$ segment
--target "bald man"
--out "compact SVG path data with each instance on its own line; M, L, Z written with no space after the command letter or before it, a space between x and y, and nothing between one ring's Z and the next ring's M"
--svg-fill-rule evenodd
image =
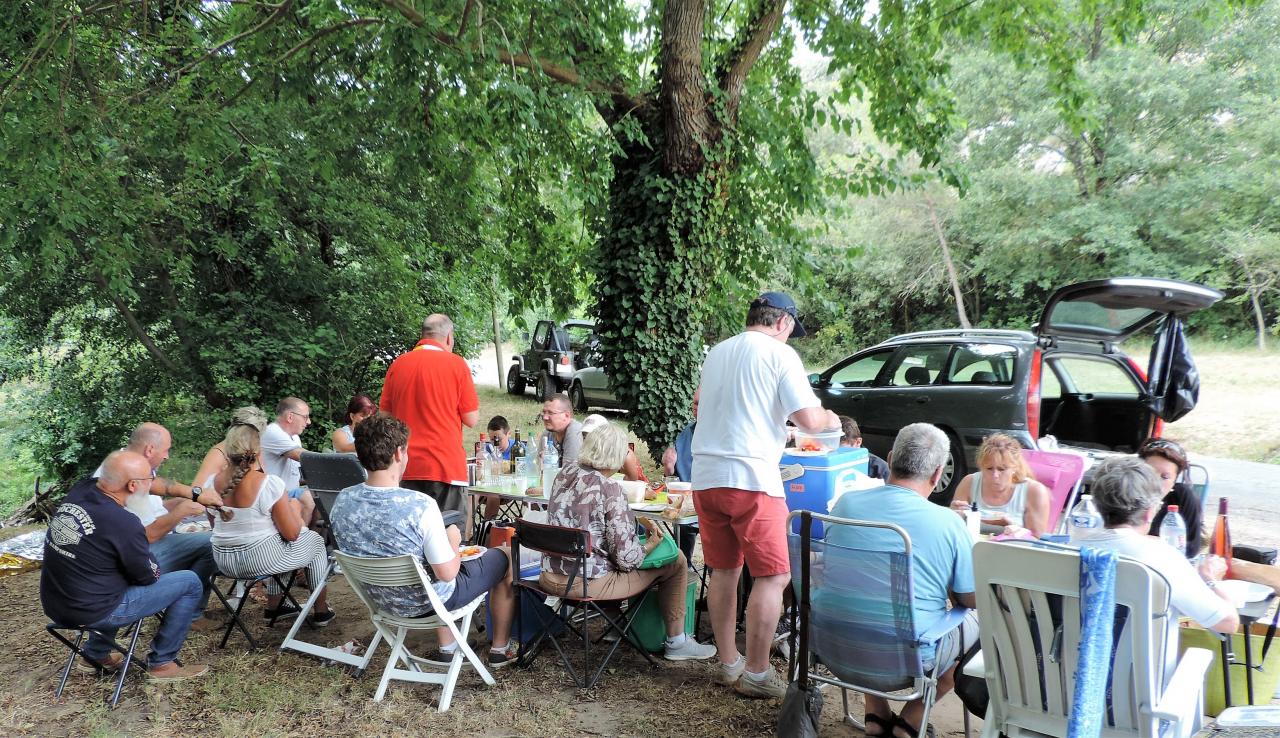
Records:
M141 521L124 508L129 495L150 489L154 479L148 460L140 454L123 449L108 456L100 477L83 479L70 490L50 520L46 536L41 581L41 603L48 618L63 626L95 628L106 636L91 635L83 650L92 663L108 669L119 669L124 655L111 649L108 639L114 640L117 631L139 619L165 610L166 616L156 631L146 663L149 678L159 681L174 681L202 675L208 670L207 664L176 664L177 655L184 642L201 597L202 585L197 575L190 571L162 572L151 552Z
M211 546L211 530L177 534L174 529L183 519L205 514L205 505L221 505L221 497L215 490L182 484L157 476L159 468L169 457L172 444L171 434L163 425L145 421L135 428L125 449L143 457L153 478L149 490L140 490L130 495L125 502L126 509L138 517L144 527L151 551L163 572L189 570L199 577L204 587L192 627L199 631L217 626L215 622L202 617L209 595L209 579L217 569ZM97 467L92 477L101 478L106 464Z
M420 339L413 349L395 359L387 370L379 407L409 425L409 461L400 486L426 494L435 500L442 512L459 511L465 524L471 520L466 508L467 463L462 441L462 427L473 428L479 420L479 403L467 362L454 352L454 326L448 315L432 314L424 320Z

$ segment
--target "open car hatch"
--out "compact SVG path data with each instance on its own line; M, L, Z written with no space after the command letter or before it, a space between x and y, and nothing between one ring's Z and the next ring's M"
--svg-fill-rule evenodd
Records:
M1223 297L1223 293L1203 285L1176 280L1138 277L1123 277L1087 281L1060 288L1048 300L1035 330L1040 337L1062 337L1118 343L1167 315L1183 316L1191 312L1211 306Z

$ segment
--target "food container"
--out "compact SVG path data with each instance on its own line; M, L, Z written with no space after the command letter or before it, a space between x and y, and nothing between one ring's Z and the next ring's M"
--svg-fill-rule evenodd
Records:
M807 433L799 430L795 431L795 451L810 453L824 453L836 450L839 446L840 440L843 435L843 430L838 429L817 433Z
M623 489L629 503L640 503L645 501L645 495L647 488L647 483L643 481L626 481L624 480L619 482Z

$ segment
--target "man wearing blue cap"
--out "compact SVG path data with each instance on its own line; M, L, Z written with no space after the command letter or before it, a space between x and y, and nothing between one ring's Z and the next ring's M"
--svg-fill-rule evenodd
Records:
M692 485L703 541L704 562L714 570L708 586L708 606L721 662L716 680L749 697L782 698L788 683L771 668L768 657L790 572L786 534L786 506L779 464L787 438L787 419L808 433L841 428L837 415L823 408L811 388L799 356L786 343L789 337L805 335L793 299L781 292L766 292L751 302L743 332L714 346L706 356L700 384L700 407L692 444ZM737 587L745 561L754 579L746 614L746 659L737 652L735 624Z

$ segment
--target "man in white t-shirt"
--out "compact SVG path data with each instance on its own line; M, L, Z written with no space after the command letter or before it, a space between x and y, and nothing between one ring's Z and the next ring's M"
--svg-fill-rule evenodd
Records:
M805 336L792 298L780 292L767 292L752 301L747 315L745 331L714 346L706 356L699 388L700 406L692 443L692 485L703 541L704 562L714 570L708 586L708 605L720 658L717 680L745 696L781 698L788 684L771 668L768 657L790 572L786 533L786 506L779 464L787 438L787 419L806 432L818 432L841 427L837 415L823 408L811 388L799 356L785 343L790 336ZM736 604L738 581L745 560L754 579L746 614L746 659L736 648Z
M262 463L265 472L281 478L290 497L298 499L301 505L301 514L303 521L309 524L312 519L315 505L310 492L300 486L301 474L300 460L303 449L299 435L311 424L311 416L308 404L297 397L285 397L276 406L276 420L268 425L261 435Z
M1090 490L1106 529L1087 540L1087 546L1109 549L1147 565L1163 576L1169 582L1172 607L1182 616L1190 617L1204 627L1220 633L1234 633L1239 625L1238 613L1227 594L1216 587L1225 572L1225 562L1218 556L1209 556L1196 570L1182 552L1162 540L1147 534L1153 517L1162 508L1163 494L1158 476L1145 461L1131 457L1112 457L1095 467ZM1165 658L1166 680L1176 665L1178 645L1178 617L1167 619L1168 636Z

